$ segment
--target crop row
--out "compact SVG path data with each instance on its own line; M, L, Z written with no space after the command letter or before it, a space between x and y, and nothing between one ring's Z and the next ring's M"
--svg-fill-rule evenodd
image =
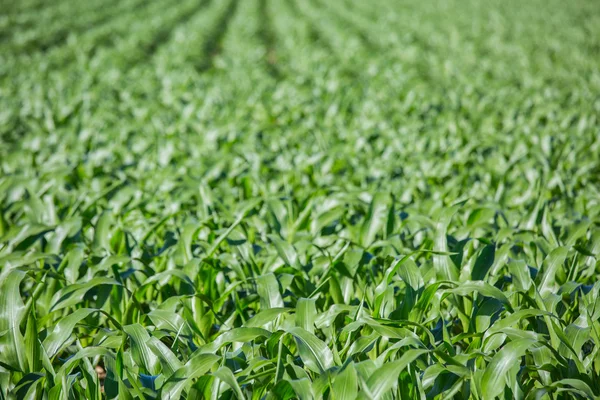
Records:
M28 0L10 3L0 23L0 301L0 398L245 398L312 399L393 398L600 397L600 263L600 174L598 16L591 1L478 2L473 0L420 1L232 0L167 0L145 3L135 0L44 4Z

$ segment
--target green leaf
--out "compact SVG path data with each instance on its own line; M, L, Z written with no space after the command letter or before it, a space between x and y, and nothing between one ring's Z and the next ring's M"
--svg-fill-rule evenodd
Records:
M419 349L413 349L405 352L400 359L395 361L386 363L381 367L374 371L366 383L367 394L373 399L380 399L397 383L401 372L410 364L416 360L420 356L429 352L429 350Z
M147 343L147 344L150 349L158 358L162 367L162 373L165 377L167 379L176 371L182 367L183 365L173 352L163 343L155 337L151 337Z
M269 235L269 238L275 247L279 256L281 257L286 264L297 269L300 269L298 257L296 250L293 245L281 239L275 235Z
M271 308L283 308L284 304L279 290L279 284L274 274L268 272L268 274L260 276L256 278L257 288L258 295L260 296L260 301L261 309L263 310Z
M27 320L26 331L24 341L27 347L26 352L29 367L28 372L33 373L41 370L42 366L42 350L38 332L37 319L35 313L35 307L31 306Z
M492 266L494 262L495 252L495 245L488 245L483 248L481 252L477 258L471 274L471 280L483 280Z
M94 237L92 247L95 251L102 251L110 252L110 229L112 222L112 217L111 212L105 211L99 218L94 230Z
M176 313L165 310L156 309L147 314L157 328L171 331L180 334L185 334L190 333L186 323L182 317Z
M358 380L356 371L352 362L351 362L340 372L335 377L331 387L332 399L347 399L352 400L357 398L358 394Z
M50 358L53 358L57 353L66 343L71 336L76 324L87 317L92 313L98 311L95 309L84 308L76 311L59 321L52 331L46 338L43 343L43 347Z
M139 324L134 324L132 325L123 326L123 330L129 337L131 341L131 354L137 365L141 367L151 375L157 375L160 371L158 358L147 344L150 342L150 336L144 327Z
M228 227L226 231L221 234L215 241L211 247L207 252L207 258L212 256L216 251L220 245L231 233L252 211L261 201L260 199L255 199L244 205L240 211L238 216L234 222ZM188 261L192 258L190 253L189 257Z
M313 400L314 397L310 380L306 378L295 380L290 380L289 382L293 389L299 400Z
M398 273L401 278L412 290L416 291L422 288L424 284L423 278L419 269L413 260L409 258L407 258L400 262L397 269Z
M460 206L457 205L452 207L443 209L440 213L435 224L435 233L433 250L436 252L433 256L433 262L437 278L443 280L456 280L458 277L458 270L451 260L450 255L444 254L448 252L448 246L446 237L448 226L453 216L458 210Z
M225 367L221 367L212 374L217 377L231 387L235 394L237 398L241 400L245 400L245 396L244 396L238 383L234 375L230 369Z
M572 349L575 350L576 354L574 354L562 345L559 347L559 351L564 357L569 358L576 356L581 358L581 349L583 345L586 341L590 339L590 334L591 328L587 327L582 327L572 323L565 328L564 335Z
M497 288L485 282L481 281L468 281L457 284L455 288L446 290L447 292L463 296L469 294L473 292L477 292L484 296L493 298L500 301L510 310L512 310L512 307L507 297Z
M81 283L70 285L57 292L53 297L52 306L51 310L56 311L79 304L90 289L105 285L117 286L121 286L121 283L112 278L98 277L90 280L84 283Z
M268 324L274 322L281 314L286 313L292 310L291 308L269 308L261 311L247 321L244 326L249 328L254 327L263 327Z
M509 271L512 276L514 284L518 291L527 292L533 283L531 277L530 271L525 261L521 260L513 260L509 262L508 267Z
M249 342L258 338L263 337L267 338L272 334L268 330L257 328L252 328L243 327L239 328L235 328L220 335L213 341L201 347L200 351L204 353L209 352L215 352L226 344L234 342L241 343Z
M493 398L503 393L505 387L507 374L525 353L536 341L532 339L520 339L507 344L493 357L491 362L485 368L484 373L481 379L481 389L486 397Z
M575 379L567 378L568 379L563 379L553 382L552 386L557 387L570 387L576 389L589 399L597 399L598 397L593 391L587 383L579 379Z
M26 310L19 291L20 285L25 276L25 273L16 269L10 270L3 270L0 276L0 361L14 369L21 371L26 371L26 359L24 338L20 330L20 325L25 315Z
M537 287L541 296L544 296L555 288L556 285L555 276L558 269L565 261L568 251L566 247L560 247L555 249L546 257L538 274L539 278L535 278L538 283Z
M296 307L296 326L302 328L308 332L314 335L314 326L317 314L316 305L316 300L311 299L302 298L298 300Z
M388 213L388 207L389 195L382 193L376 193L373 198L370 204L368 213L365 220L362 225L360 233L360 243L364 248L368 248L375 241L376 235L380 233L387 223Z
M287 330L296 340L300 356L307 367L315 373L321 373L334 366L333 354L326 344L321 341L314 335L302 328L298 327L294 327Z
M219 356L212 354L195 354L185 365L173 373L165 383L160 391L161 399L165 400L178 399L183 391L190 387L194 380L207 373L220 358Z

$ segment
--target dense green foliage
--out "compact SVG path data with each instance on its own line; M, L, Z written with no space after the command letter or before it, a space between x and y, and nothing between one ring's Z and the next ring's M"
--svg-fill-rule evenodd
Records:
M371 0L121 0L84 1L0 0L0 399L319 399L530 398L534 399L599 398L600 392L600 6L595 0Z

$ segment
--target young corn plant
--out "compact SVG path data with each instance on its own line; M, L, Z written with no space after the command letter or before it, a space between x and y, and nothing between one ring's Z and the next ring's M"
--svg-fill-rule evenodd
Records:
M599 9L592 0L477 3L473 0L396 1L320 0L162 0L149 4L134 0L74 4L27 0L4 2L0 26L0 399L315 400L378 399L600 399L600 128Z

